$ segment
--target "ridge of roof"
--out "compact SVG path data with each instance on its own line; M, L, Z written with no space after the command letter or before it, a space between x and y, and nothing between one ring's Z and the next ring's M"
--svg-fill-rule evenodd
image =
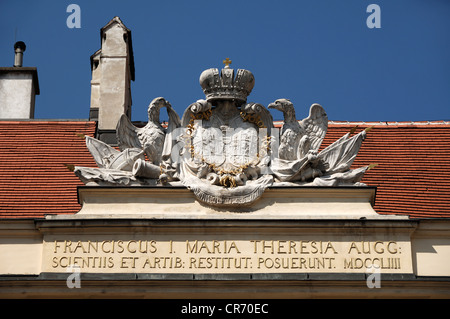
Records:
M450 125L450 121L440 120L436 121L379 121L375 122L355 121L329 121L329 124L344 125L370 125L393 126L405 126L428 125Z
M377 126L422 126L445 125L450 125L450 121L443 120L431 121L374 121L370 122L362 121L337 121L329 120L328 123L330 125L350 125L354 126L358 125ZM62 123L85 122L95 122L88 119L0 119L0 123L9 123L13 124L22 123ZM274 125L282 125L284 121L282 120L273 120ZM147 123L142 121L134 121L132 122L138 124ZM167 124L167 121L162 121L161 124Z
M338 121L328 120L329 125L366 125L373 126L371 125L384 126L408 126L441 125L450 125L450 121L443 120L429 121L373 121L369 122L363 121ZM274 125L279 125L283 124L284 120L273 120Z

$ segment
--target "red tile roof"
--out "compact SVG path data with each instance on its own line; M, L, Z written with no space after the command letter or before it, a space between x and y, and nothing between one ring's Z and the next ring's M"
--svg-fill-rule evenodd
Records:
M373 125L373 129L369 131L353 164L352 168L360 167L373 163L379 165L365 173L362 181L368 185L377 187L376 201L374 208L379 214L407 214L411 217L445 217L450 218L450 123L440 122L390 123L361 123L355 133ZM354 127L355 123L345 123L331 124L324 142L325 146L340 137Z
M85 145L85 139L79 136L86 135L94 136L96 123L84 121L0 121L0 217L5 218L42 217L46 214L73 214L81 208L77 201L77 186L82 184L76 176L64 165L71 164L90 166L96 165Z
M379 165L366 173L362 181L371 186L377 186L375 209L379 214L407 214L413 217L450 217L450 123L441 122L391 123L342 123L330 122L328 132L323 143L322 148L332 143L358 124L357 133L367 127L374 126L368 134L353 165L354 168L375 163ZM93 167L97 167L80 135L95 136L95 122L79 121L35 121L0 121L0 218L35 218L42 217L46 214L74 214L80 209L77 199L77 186L82 184L76 176L66 168L66 164Z

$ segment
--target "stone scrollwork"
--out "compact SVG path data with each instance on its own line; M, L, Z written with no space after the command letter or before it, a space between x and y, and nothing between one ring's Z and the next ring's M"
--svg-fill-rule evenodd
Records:
M205 70L200 77L200 84L206 97L193 103L186 108L181 120L168 101L160 96L150 103L148 110L148 123L143 127L137 127L123 114L119 121L116 130L119 150L94 138L86 137L86 144L99 168L75 167L75 173L86 185L183 185L192 190L199 201L210 206L227 207L250 205L262 196L267 187L286 186L339 186L346 185L363 186L360 180L369 167L354 169L350 168L367 133L367 129L353 136L348 133L319 152L328 127L328 116L320 104L313 104L310 108L309 117L297 122L293 103L287 99L279 99L268 105L269 109L281 111L284 116L283 126L279 129L274 127L272 115L268 109L259 103L247 103L247 98L254 86L254 76L249 70L237 70L236 75L228 62L221 72L216 69ZM162 126L159 119L160 110L164 106L167 110L169 119L167 127Z

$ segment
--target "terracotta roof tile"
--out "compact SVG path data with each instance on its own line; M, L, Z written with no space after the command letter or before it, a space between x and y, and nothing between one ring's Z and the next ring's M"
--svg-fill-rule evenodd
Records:
M381 214L407 214L413 217L450 217L450 124L446 122L420 122L416 123L395 123L360 124L356 133L367 127L374 125L364 141L352 167L355 168L377 162L378 166L366 173L362 181L368 185L377 187L377 196L374 210ZM354 127L356 123L344 124L331 124L323 146L328 145Z
M17 217L42 217L46 214L72 214L80 209L77 199L76 187L82 184L77 177L63 165L72 164L92 166L96 165L85 145L85 141L76 134L95 136L96 122L78 121L0 121L0 217L6 218Z
M357 125L356 133L368 127L373 126L354 161L353 168L375 163L379 165L367 172L363 179L364 183L377 187L375 210L381 214L407 214L413 217L450 217L450 122L441 122L389 123L364 123L330 122L328 132L324 140L322 148L335 141ZM66 164L95 167L96 166L80 134L94 136L96 123L87 121L38 121L0 121L0 218L35 218L42 217L46 214L73 214L79 210L76 187L82 184L76 176L65 167Z

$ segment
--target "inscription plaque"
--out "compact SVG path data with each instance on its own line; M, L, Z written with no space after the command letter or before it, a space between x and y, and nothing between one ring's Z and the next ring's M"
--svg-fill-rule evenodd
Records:
M65 272L68 266L78 265L82 272L124 273L309 273L313 272L330 273L365 272L372 266L378 267L382 273L412 273L410 240L369 237L362 240L356 240L350 236L344 236L338 239L333 236L293 236L272 238L268 236L238 236L234 238L217 236L195 237L177 235L170 239L159 234L154 236L149 235L121 236L97 236L78 238L74 236L49 236L44 243L43 272Z

